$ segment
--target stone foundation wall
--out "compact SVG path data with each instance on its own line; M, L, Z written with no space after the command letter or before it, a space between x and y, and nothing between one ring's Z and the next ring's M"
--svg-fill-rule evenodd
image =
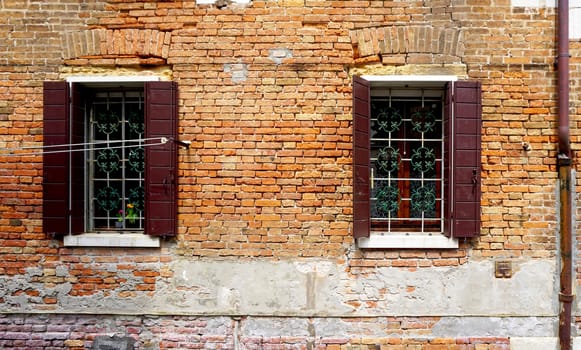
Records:
M427 328L436 321L429 318L380 318L367 325L366 320L356 319L339 320L329 319L305 319L283 318L262 319L250 318L167 316L54 315L16 315L0 315L0 346L4 348L17 349L145 349L226 349L267 350L285 349L354 350L414 350L418 349L443 350L508 350L510 345L509 339L501 337L464 337L448 338L431 336ZM380 336L375 334L381 327L384 333L394 332L391 336ZM353 328L349 330L334 331L334 328L346 325ZM409 337L401 336L407 333L413 334Z

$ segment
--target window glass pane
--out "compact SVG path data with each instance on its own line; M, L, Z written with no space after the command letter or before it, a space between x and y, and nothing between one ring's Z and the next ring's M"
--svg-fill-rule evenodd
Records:
M370 166L372 175L371 208L372 229L379 231L403 231L438 232L442 231L443 169L442 91L411 89L409 90L385 90L380 93L374 92L372 98L370 132L371 151Z

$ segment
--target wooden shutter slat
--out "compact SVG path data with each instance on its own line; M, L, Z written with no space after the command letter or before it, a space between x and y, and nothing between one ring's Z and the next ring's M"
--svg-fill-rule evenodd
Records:
M154 236L175 236L177 232L177 150L176 143L171 141L166 144L146 147L145 200L145 233ZM145 86L146 99L145 120L145 128L146 138L166 138L170 140L177 140L177 85L173 82L147 82ZM152 142L159 142L157 139Z
M455 237L473 237L480 234L480 210L481 188L480 182L481 166L481 86L479 82L462 81L453 84L453 92L448 88L448 94L453 93L453 103L448 102L446 107L445 128L452 139L444 148L449 152L447 161L448 165L446 171L449 183L447 187L448 203L448 208L445 212L446 217L445 234Z
M48 234L65 234L69 232L68 212L69 208L69 192L68 179L70 154L66 152L43 155L43 231ZM67 82L45 82L43 88L43 146L65 145L69 143L69 88Z
M353 160L353 234L354 238L369 237L371 228L370 215L370 177L369 173L370 145L369 139L370 121L370 83L360 77L354 76L353 79L353 150L352 154Z
M70 233L74 234L78 234L85 231L85 197L86 193L85 188L85 159L84 152L71 152L71 169L70 173L71 193L71 224ZM83 102L83 96L80 84L72 84L71 89L71 95L72 99L71 103L72 121L70 128L71 140L73 144L85 143L85 114ZM79 147L75 147L77 150Z

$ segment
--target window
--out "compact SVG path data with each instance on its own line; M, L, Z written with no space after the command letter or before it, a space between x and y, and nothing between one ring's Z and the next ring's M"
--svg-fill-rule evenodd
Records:
M88 91L86 107L88 123L88 143L89 147L86 153L88 198L86 212L88 231L94 231L112 228L122 230L142 230L144 214L144 185L145 155L143 89L111 89L103 90L97 89Z
M413 78L404 81L401 77L388 78L382 77L354 77L353 97L354 133L353 169L354 203L354 234L355 238L370 237L394 237L404 235L414 239L427 236L470 237L477 235L480 229L480 129L481 121L480 84L476 82L458 82L446 77Z
M176 173L177 159L175 142L177 131L177 91L175 82L140 82L99 83L91 82L45 82L44 87L44 140L45 152L43 160L43 228L45 232L56 235L111 232L118 233L140 232L153 236L172 236L176 234Z

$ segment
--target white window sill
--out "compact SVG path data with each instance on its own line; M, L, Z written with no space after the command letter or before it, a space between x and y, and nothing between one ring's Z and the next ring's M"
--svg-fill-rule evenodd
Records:
M405 249L457 249L459 245L457 239L449 238L439 234L430 235L424 234L389 234L381 235L372 233L370 237L358 238L357 243L358 247L362 249L388 249L392 248Z
M159 237L154 237L140 233L83 233L85 234L73 235L68 235L64 237L64 245L67 247L124 247L147 248L153 248L160 247L160 241Z

